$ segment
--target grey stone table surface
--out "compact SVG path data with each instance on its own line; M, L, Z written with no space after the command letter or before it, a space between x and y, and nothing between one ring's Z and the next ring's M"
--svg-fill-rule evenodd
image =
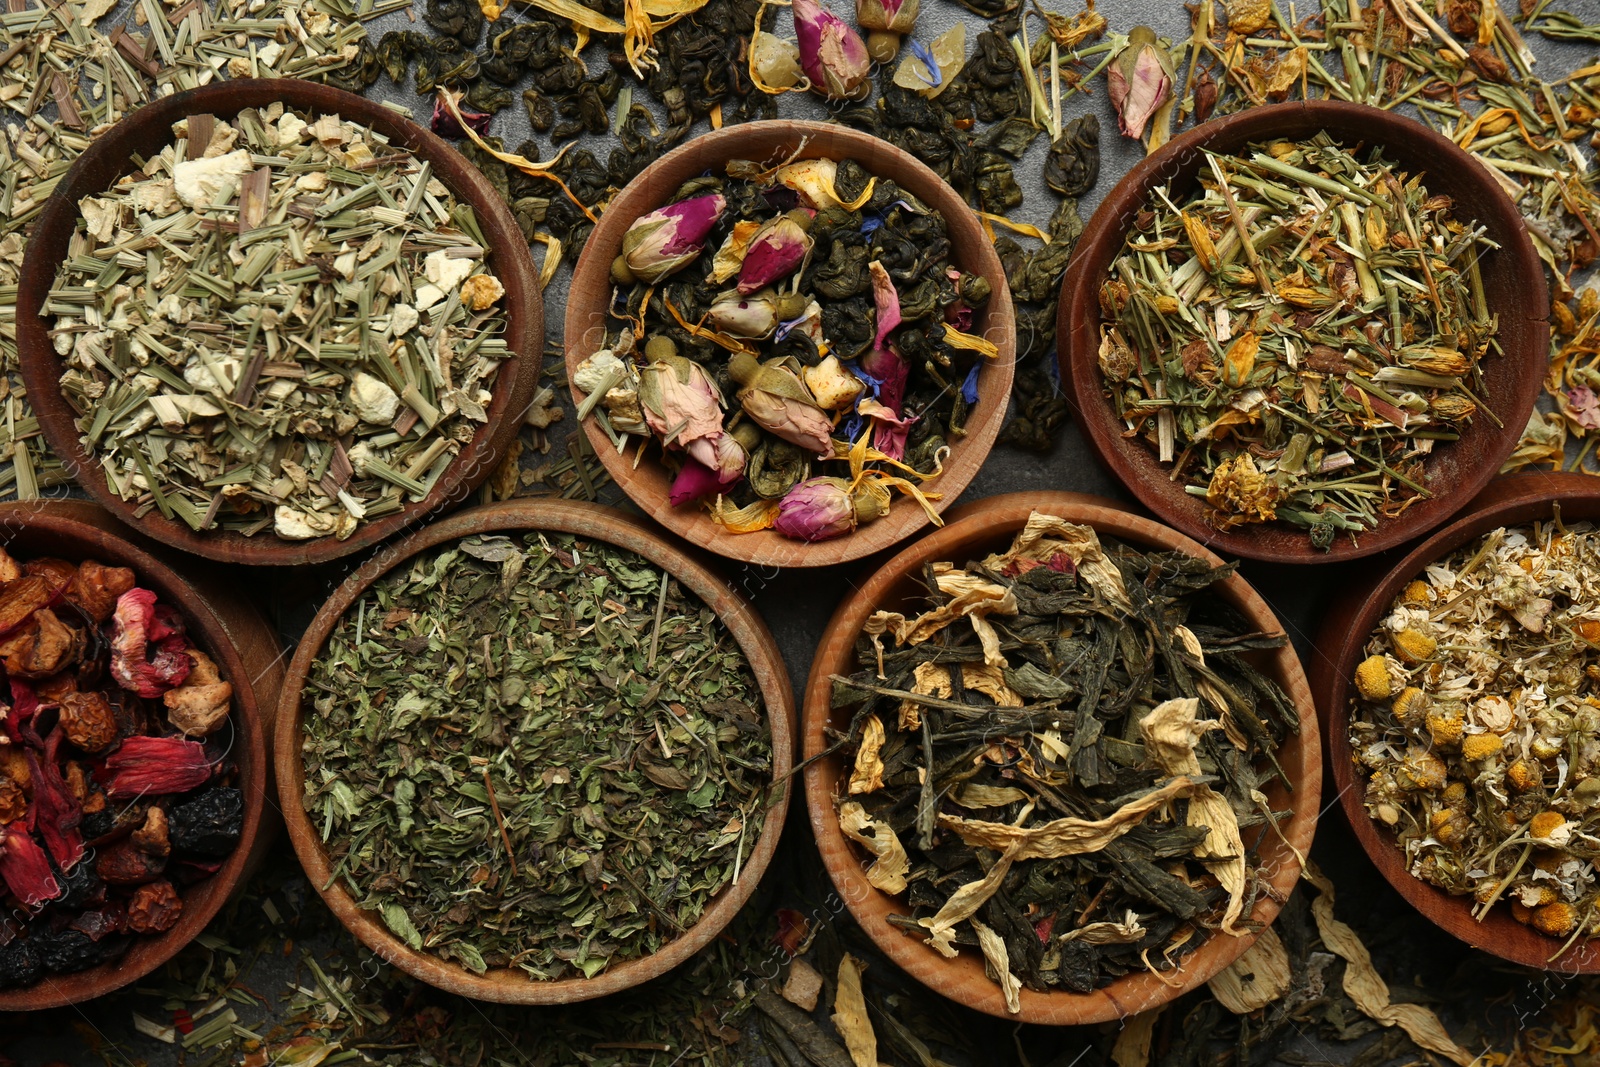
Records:
M779 571L734 564L723 567L730 583L750 595L780 645L798 696L828 616L875 561L823 571ZM104 1058L93 1050L93 1033L117 1040L151 1066L182 1062L175 1047L134 1036L124 1006L114 1016L93 1003L32 1018L0 1017L0 1066L11 1060L26 1067L50 1063L101 1064ZM1130 496L1097 461L1070 421L1047 453L1036 454L998 446L961 499L967 501L1003 493L1067 489L1131 502ZM1361 567L1298 567L1246 562L1241 571L1275 608L1303 658L1318 655L1312 643L1321 612L1334 588L1359 576ZM1334 811L1325 820L1316 855L1340 884L1348 910L1404 908L1397 898L1376 880ZM1103 163L1098 185L1080 203L1086 221L1101 197L1145 153L1138 143L1120 136L1100 79L1090 92L1071 97L1064 118L1094 111L1101 119ZM287 642L292 642L345 570L327 567L292 575L274 575L270 608ZM1188 16L1179 0L1100 0L1096 7L1118 31L1143 21L1173 39L1187 36ZM1048 139L1040 137L1015 169L1026 199L1014 216L1043 227L1057 202L1040 178ZM1467 954L1416 917L1407 934L1418 972L1444 973ZM960 19L969 23L969 39L986 24L950 0L923 0L918 36L925 40ZM815 866L818 862L798 796L777 865ZM560 341L570 269L564 265L544 294L548 339ZM1542 63L1568 70L1588 60L1594 49L1531 39ZM1307 1036L1292 1062L1346 1063L1359 1054L1362 1045L1329 1048ZM513 106L497 116L490 131L512 147L532 132L521 109ZM1514 1010L1535 1011L1552 994L1549 980L1529 974L1511 1001ZM266 993L290 979L291 967L282 961L266 961L248 976L252 987ZM779 102L785 117L826 118L829 110L821 100L788 93ZM427 115L432 102L382 78L371 92ZM404 11L368 23L374 41L386 29L414 26ZM1600 20L1600 0L1567 0L1564 7L1592 21ZM281 843L270 862L293 865L293 854ZM1088 1048L1080 1039L1063 1032L1061 1049ZM1302 18L1313 6L1283 4L1284 11ZM562 436L572 429L571 413L551 431ZM787 35L789 16L779 8L777 31ZM511 11L506 18L535 18L537 10ZM1050 9L1076 10L1076 3L1049 3ZM305 907L322 907L309 893Z

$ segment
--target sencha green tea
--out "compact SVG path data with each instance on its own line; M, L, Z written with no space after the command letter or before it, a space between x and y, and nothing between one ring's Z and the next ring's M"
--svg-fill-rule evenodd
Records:
M502 337L504 287L486 268L487 245L473 212L431 174L431 166L375 131L333 115L302 115L275 104L243 111L229 123L198 114L176 124L175 141L108 192L81 200L82 219L43 311L55 317L54 343L66 366L60 381L90 455L101 464L111 492L201 530L226 529L249 535L269 528L281 539L346 538L363 522L422 500L486 418L499 366L510 354Z
M866 878L911 913L890 918L948 958L974 948L982 954L1015 1013L1022 989L1087 992L1128 973L1169 970L1213 935L1240 935L1263 887L1263 869L1242 831L1283 817L1267 809L1262 785L1279 773L1273 752L1300 724L1292 700L1241 653L1284 645L1283 634L1256 632L1209 589L1233 572L1178 552L1143 551L1098 537L1093 529L1035 512L1009 550L963 566L936 562L924 571L928 609L914 617L883 609L871 616L856 646L860 672L834 679L834 707L854 707L846 748L853 764L836 802L841 830L874 857Z
M764 826L771 766L770 734L757 685L739 647L712 610L640 556L602 543L531 533L472 537L426 553L377 581L336 626L307 680L305 807L327 845L337 881L405 943L480 973L491 967L519 968L539 980L597 976L613 964L647 955L691 928L718 893L736 881Z

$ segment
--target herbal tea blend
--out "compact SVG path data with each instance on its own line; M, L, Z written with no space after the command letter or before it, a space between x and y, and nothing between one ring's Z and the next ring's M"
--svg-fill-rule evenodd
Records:
M309 674L305 725L306 809L326 845L338 880L405 943L480 973L491 967L519 968L538 980L596 976L614 964L648 955L685 932L739 872L762 832L772 768L770 735L756 682L737 644L713 611L645 559L603 543L532 533L468 538L423 555L377 581L337 625Z
M1207 153L1199 193L1179 206L1160 188L1138 218L1099 296L1105 317L1099 359L1108 394L1121 420L1153 446L1190 494L1204 497L1219 529L1280 520L1307 529L1312 543L1326 550L1341 532L1354 538L1428 495L1426 460L1438 443L1453 441L1475 416L1495 418L1481 384L1480 361L1498 348L1496 318L1486 305L1478 259L1492 246L1479 227L1455 219L1449 198L1429 195L1422 176L1398 172L1375 152L1356 156L1323 133L1300 145L1284 141L1251 146L1238 157Z
M243 798L227 756L232 688L207 653L194 645L178 612L141 587L131 569L49 558L19 562L0 550L0 656L6 673L9 703L0 710L0 989L30 985L47 975L80 971L118 958L137 936L165 933L179 921L184 905L181 889L212 874L234 850L242 832Z
M198 530L227 529L250 535L270 527L281 539L346 538L362 523L421 500L486 418L499 366L505 360L503 286L485 267L486 243L472 211L431 174L431 166L374 131L332 115L302 115L274 103L224 122L202 114L176 123L174 143L103 195L82 200L82 221L44 310L55 318L54 342L67 365L61 380L89 453L100 461L112 492Z
M1519 921L1570 943L1600 931L1600 894L1594 865L1600 858L1600 534L1588 523L1565 526L1557 522L1495 530L1433 564L1399 596L1371 638L1354 680L1350 733L1353 755L1368 774L1364 804L1374 820L1392 830L1414 876L1454 894L1473 896L1478 919L1503 900Z
M670 499L674 506L702 505L732 533L768 529L807 542L842 536L890 511L898 489L937 517L917 483L937 476L982 389L981 366L998 352L992 343L967 331L991 292L988 280L953 267L944 219L891 182L871 175L851 160L805 159L772 166L733 160L724 174L691 180L666 205L632 223L613 268L613 315L625 324L573 376L586 398L579 415L592 415L621 448L627 433L658 441L673 477Z
M852 767L844 794L835 798L841 829L874 858L866 878L911 913L890 919L948 958L973 948L982 953L1016 1013L1021 988L1086 992L1135 971L1171 969L1215 932L1239 936L1262 888L1262 870L1241 831L1285 816L1268 810L1259 790L1277 773L1274 750L1299 727L1298 712L1284 690L1249 664L1244 652L1283 646L1284 635L1252 632L1209 588L1232 573L1181 553L1144 551L1098 537L1094 530L1036 511L1008 550L975 563L933 563L923 574L931 607L914 617L883 609L871 616L856 646L860 672L834 681L833 707L855 706L847 747Z

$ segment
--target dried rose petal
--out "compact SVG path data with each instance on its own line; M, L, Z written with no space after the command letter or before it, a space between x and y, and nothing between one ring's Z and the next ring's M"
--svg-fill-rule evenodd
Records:
M460 123L444 104L442 96L436 98L430 122L431 131L440 136L454 140L459 140L467 137L465 126L480 134L486 134L492 117L492 113L474 111L459 105Z
M104 761L101 777L106 785L106 792L112 796L161 795L186 792L204 784L211 777L212 769L202 744L176 737L137 736L126 739L118 750Z

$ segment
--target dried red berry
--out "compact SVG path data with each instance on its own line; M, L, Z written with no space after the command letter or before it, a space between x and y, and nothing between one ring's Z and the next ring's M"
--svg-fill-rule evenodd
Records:
M158 881L138 887L129 900L127 910L127 925L129 929L141 933L154 933L167 931L177 923L182 911L182 900L170 882Z
M105 760L101 778L105 781L107 793L112 796L160 795L186 792L204 784L211 776L212 768L202 744L175 737L157 737L139 736L125 739L119 749Z
M101 693L70 693L60 699L60 724L68 739L85 752L92 754L103 752L118 740L119 732L114 710Z

